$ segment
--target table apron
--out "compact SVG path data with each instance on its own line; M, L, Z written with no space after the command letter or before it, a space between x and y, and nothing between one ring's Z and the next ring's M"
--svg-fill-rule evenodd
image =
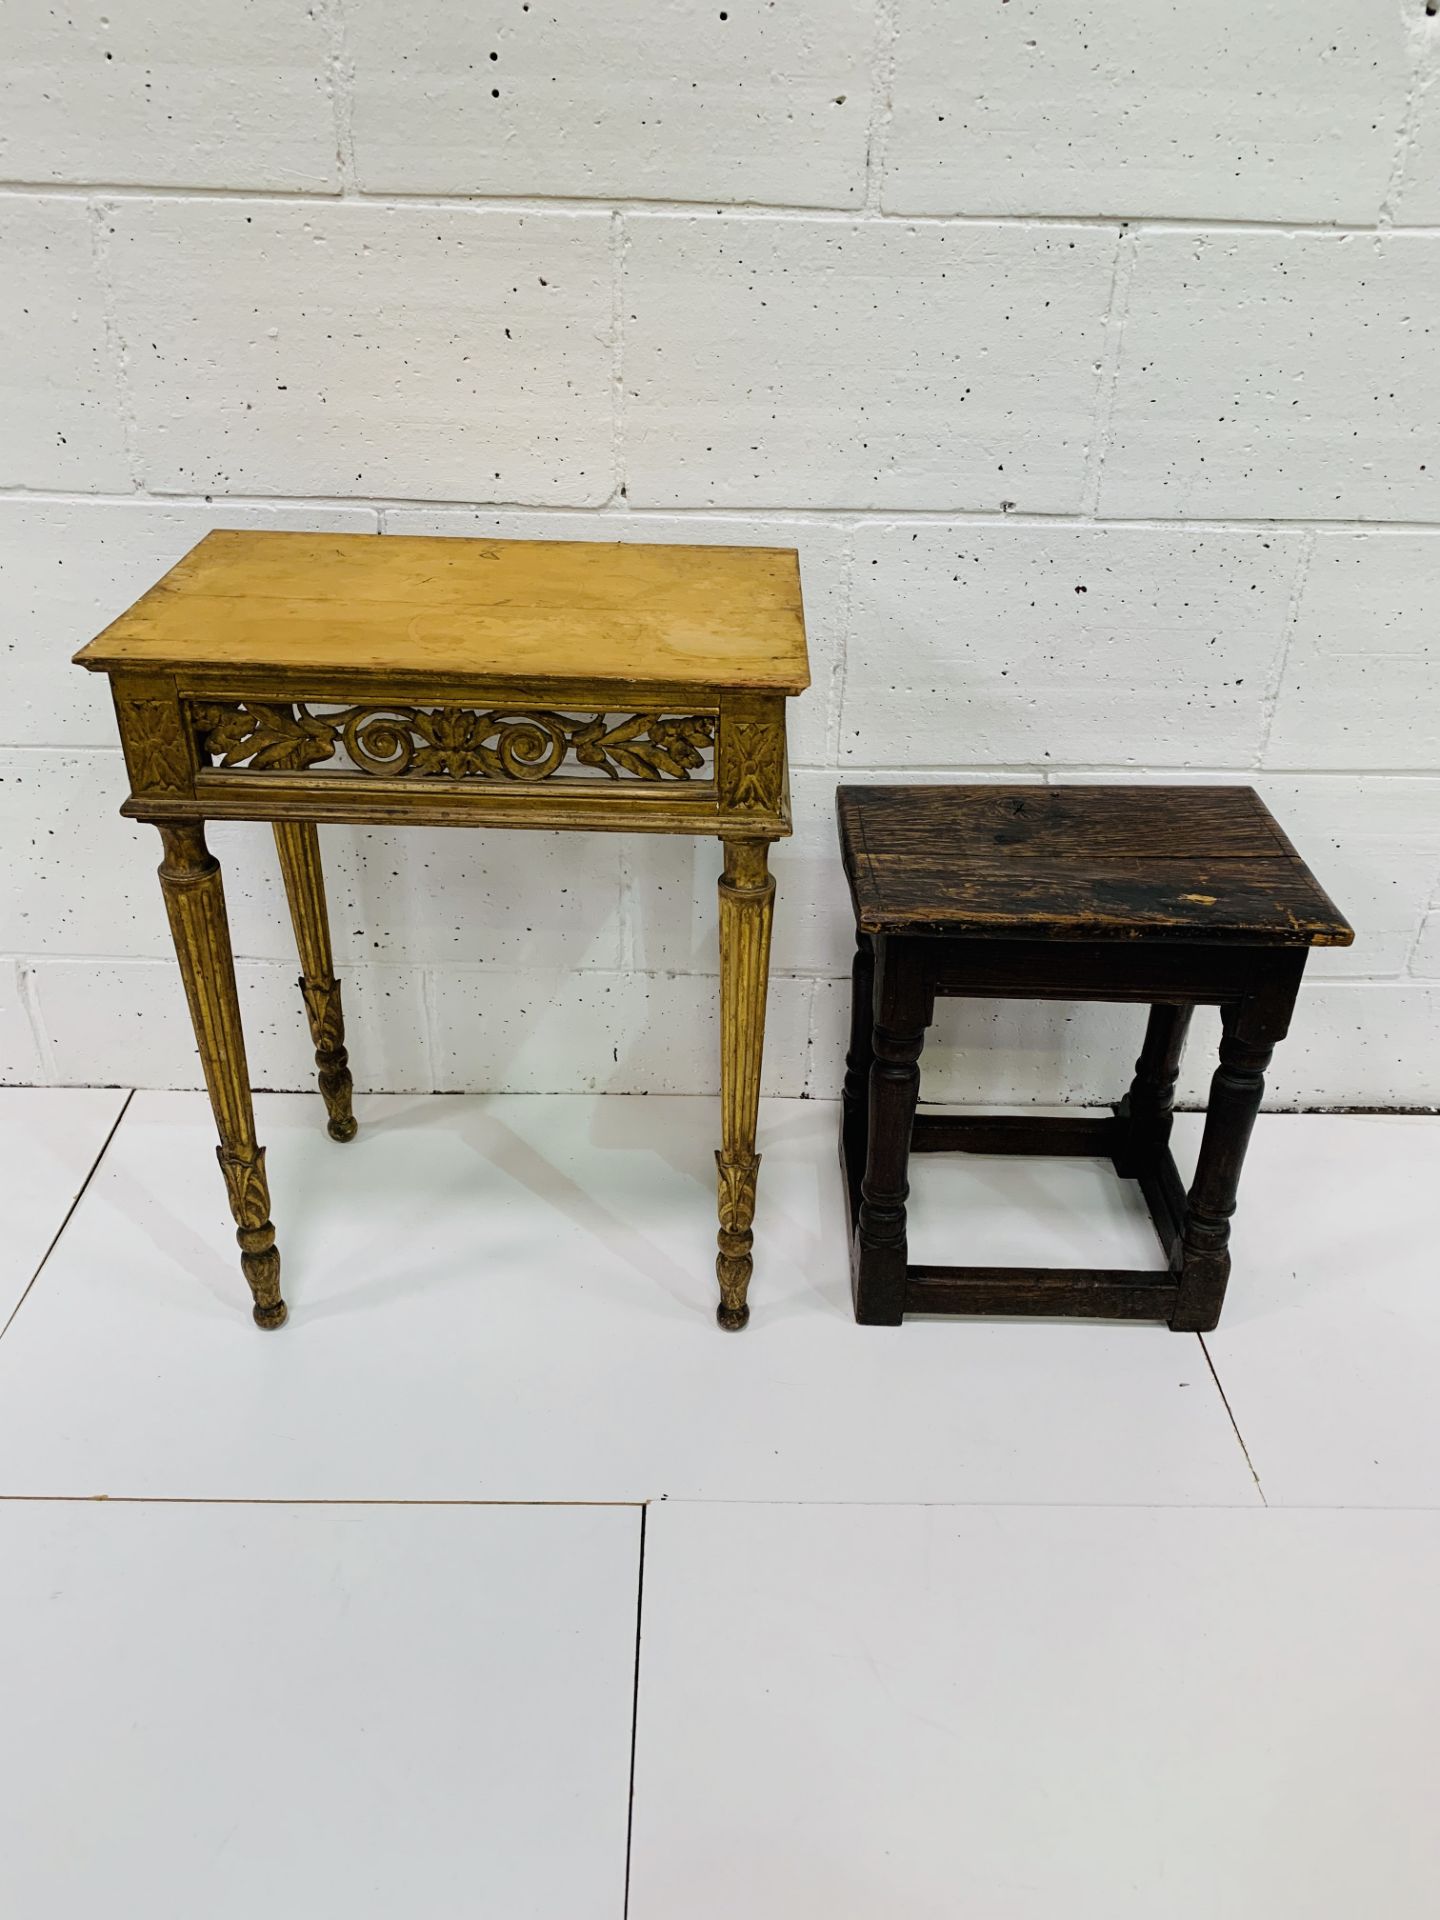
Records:
M1110 942L914 939L885 935L887 948L907 948L936 996L1223 1005L1260 993L1294 994L1303 973L1309 947L1258 949L1252 946L1184 942L1171 945Z
M693 795L629 790L569 794L552 783L521 789L450 781L310 780L199 771L193 798L131 797L120 810L128 817L155 822L184 819L292 821L385 826L427 826L660 833L774 839L792 833L788 789L777 812L727 811L719 805L713 786L697 789Z

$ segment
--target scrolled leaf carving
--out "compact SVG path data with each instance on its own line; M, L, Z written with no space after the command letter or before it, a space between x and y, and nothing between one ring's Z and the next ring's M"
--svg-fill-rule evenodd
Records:
M555 776L573 758L576 767L594 770L613 780L686 781L706 766L715 746L716 720L714 714L570 717L548 709L478 710L457 707L357 706L314 714L306 707L244 702L198 704L191 710L201 749L215 765L265 771L299 771L339 757L352 770L379 776L536 782Z
M223 767L247 764L257 770L296 770L330 759L336 750L336 729L332 721L311 716L304 707L249 703L234 706L202 705L192 710L203 748Z
M356 708L344 717L342 735L345 751L353 762L365 772L380 775L401 775L410 770L415 754L411 728L413 716L408 708L393 712Z

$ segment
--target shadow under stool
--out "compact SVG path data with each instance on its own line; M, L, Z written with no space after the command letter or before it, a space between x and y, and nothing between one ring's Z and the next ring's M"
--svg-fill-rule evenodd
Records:
M1004 786L840 786L838 827L858 932L840 1144L850 1222L854 1314L862 1324L898 1325L906 1313L1076 1316L1165 1320L1174 1331L1208 1331L1218 1323L1230 1269L1229 1233L1243 1161L1273 1048L1286 1034L1310 947L1351 944L1354 935L1254 791L1245 786ZM1137 1179L1169 1264L1158 1270L909 1265L905 1216L911 1151L1108 1157L1121 1177ZM1150 1016L1130 1092L1105 1117L958 1117L917 1114L921 1054L937 996L1148 1003ZM1175 1084L1194 1006L1218 1005L1223 1029L1195 1176L1187 1195L1169 1147Z

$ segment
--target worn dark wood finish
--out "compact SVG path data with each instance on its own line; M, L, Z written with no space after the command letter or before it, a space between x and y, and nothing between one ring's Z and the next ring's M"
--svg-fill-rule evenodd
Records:
M1033 1116L961 1116L917 1114L912 1131L911 1152L961 1152L1002 1155L1045 1155L1065 1157L1112 1157L1119 1143L1120 1129L1116 1118Z
M917 1266L908 1269L905 1297L905 1312L1010 1316L1072 1316L1098 1318L1165 1319L1172 1310L1179 1288L1167 1273L1123 1270Z
M868 1082L873 1059L874 953L869 937L859 933L852 963L852 997L850 1039L842 1088L842 1167L846 1169L847 1187L849 1166L863 1167L868 1125Z
M1154 1154L1139 1162L1136 1177L1167 1259L1171 1259L1183 1227L1187 1204L1186 1192L1171 1152L1167 1144Z
M898 1324L903 1316L906 1279L906 1212L909 1139L919 1088L919 1059L934 997L927 990L918 954L877 942L872 996L874 1015L868 1083L868 1152L859 1186L856 1238L868 1250L864 1266L852 1269L856 1318L866 1324Z
M1206 1330L1217 1323L1229 1274L1229 1220L1271 1050L1286 1033L1310 945L1348 944L1354 935L1250 788L841 787L838 795L841 843L858 932L841 1142L857 1320L896 1325L906 1313L1059 1315L1166 1319L1175 1330ZM1108 1157L1120 1176L1137 1179L1168 1265L1142 1271L916 1266L906 1264L907 1168L911 1151ZM917 1115L920 1053L936 995L1143 1002L1151 1007L1132 1085L1109 1117ZM1187 1196L1170 1150L1174 1092L1193 1006L1218 1005L1225 1030L1195 1179Z
M1212 1078L1204 1132L1178 1245L1172 1254L1172 1266L1180 1279L1180 1293L1172 1323L1176 1330L1208 1331L1218 1324L1231 1266L1228 1244L1243 1160L1263 1094L1264 1076L1274 1047L1266 1041L1244 1037L1244 1007L1223 1009L1224 1031L1220 1046L1220 1064Z
M1190 1006L1158 1005L1151 1008L1145 1039L1130 1090L1114 1110L1124 1137L1113 1154L1117 1173L1124 1177L1138 1177L1141 1167L1169 1138L1173 1120L1174 1093L1193 1010Z
M1046 940L1172 940L1293 946L1351 943L1351 931L1253 790L1243 787L991 786L941 787L840 788L842 846L859 928L868 933L930 933L970 939L1032 936Z

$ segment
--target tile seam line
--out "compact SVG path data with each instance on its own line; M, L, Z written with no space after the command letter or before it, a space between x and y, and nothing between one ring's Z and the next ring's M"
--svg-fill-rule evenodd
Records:
M163 491L151 485L124 492L105 490L89 492L0 485L0 502L58 506L114 506L225 510L353 511L358 514L405 512L417 514L524 515L563 524L570 519L600 520L635 526L696 520L742 523L760 520L803 526L866 529L913 526L1040 529L1129 530L1202 534L1307 531L1317 534L1440 535L1440 514L1434 520L1401 518L1105 515L1087 516L1082 510L1046 512L952 506L834 505L735 502L671 504L632 501L582 504L532 501L273 492L202 493L189 490ZM244 531L297 531L339 537L346 530L261 528Z
M1428 1121L1440 1119L1440 1106L1408 1104L1386 1106L1313 1102L1309 1104L1265 1105L1261 1114L1266 1119L1359 1117L1394 1121ZM417 1098L448 1100L566 1100L602 1097L577 1087L514 1090L477 1088L468 1090L416 1086L358 1090L366 1099ZM1030 1113L1108 1114L1112 1103L1096 1100L1065 1102L1039 1100L1002 1102L921 1098L922 1110L947 1115ZM773 1105L804 1104L839 1107L839 1095L819 1092L765 1094L762 1099ZM202 1084L171 1084L134 1089L138 1094L163 1096L198 1096L206 1092ZM255 1099L310 1097L314 1086L297 1084L293 1086L254 1088ZM638 1093L613 1097L638 1099L715 1101L716 1094L666 1093ZM49 1082L3 1082L0 1091L55 1091ZM1176 1103L1176 1113L1203 1117L1206 1108L1195 1102ZM60 1083L59 1091L113 1090L77 1083ZM817 978L812 984L848 987L848 980Z
M54 1235L10 1313L0 1328L0 1341L4 1338L15 1321L83 1199L134 1099L136 1089L130 1088L79 1188L70 1203Z
M1197 1333L1197 1338L1208 1369L1225 1411L1248 1470L1253 1480L1262 1505L1268 1510L1270 1504L1246 1442L1203 1333Z
M716 1093L638 1091L626 1094L598 1095L590 1089L569 1085L556 1087L499 1088L361 1087L356 1094L367 1099L543 1100L606 1098L715 1101ZM1356 1117L1421 1120L1440 1118L1440 1106L1404 1103L1388 1106L1315 1100L1262 1106L1262 1118ZM1104 1115L1111 1111L1112 1103L1101 1099L980 1101L922 1097L919 1104L927 1112L990 1115L1009 1113L1053 1112ZM765 1102L839 1106L839 1094L803 1091L792 1093L765 1093ZM82 1082L4 1082L12 1091L110 1091L115 1089ZM173 1082L132 1089L138 1095L197 1096L206 1093L202 1082ZM255 1099L312 1097L313 1081L291 1085L253 1087ZM1402 975L1376 981L1342 975L1327 984L1345 988L1412 983ZM797 982L848 989L849 979L839 975L787 975ZM1203 1116L1207 1108L1198 1101L1176 1102L1176 1113ZM1413 983L1428 986L1440 984L1426 975ZM693 976L714 983L717 975Z
M675 1494L650 1495L644 1503L649 1508L677 1508L700 1509L721 1507L890 1511L908 1509L983 1511L1008 1508L1052 1512L1082 1511L1101 1512L1218 1512L1255 1514L1293 1510L1289 1507L1262 1505L1258 1500L1108 1500L1093 1498L1053 1499L817 1498L766 1498ZM1306 1511L1413 1511L1440 1514L1440 1505L1408 1508L1330 1507L1321 1504Z
M53 182L0 179L0 197L82 199L93 195L152 204L202 202L291 204L321 208L372 206L460 207L483 211L654 215L658 218L742 218L833 223L875 227L1080 228L1112 229L1121 224L1142 232L1244 232L1374 238L1437 237L1440 222L1381 224L1379 217L1367 222L1170 214L1120 209L1098 213L1035 210L943 213L866 207L859 196L845 204L639 197L621 194L547 195L400 189L289 189L272 186L186 186L174 183L131 183L102 180Z
M366 1507L563 1509L644 1512L646 1499L534 1498L403 1496L301 1496L78 1493L0 1493L0 1508L7 1504L75 1504L205 1506Z
M862 1499L771 1498L661 1494L602 1500L582 1498L472 1498L416 1496L269 1496L72 1493L0 1493L0 1506L76 1504L128 1506L270 1506L292 1508L331 1508L546 1509L648 1513L651 1507L705 1509L725 1507L881 1511L912 1510L974 1512L1009 1508L1028 1512L1281 1513L1293 1512L1320 1513L1427 1514L1440 1517L1440 1502L1361 1503L1352 1501L1244 1501L1048 1499Z
M1337 1501L1177 1500L1020 1499L873 1499L798 1498L768 1499L746 1497L675 1495L651 1496L644 1504L650 1507L701 1509L724 1507L885 1512L921 1509L928 1511L981 1512L1008 1509L1027 1512L1144 1513L1224 1513L1262 1515L1302 1512L1328 1514L1352 1513L1433 1515L1440 1521L1440 1502L1377 1504Z
M635 1637L633 1661L631 1726L627 1787L627 1808L622 1908L622 1920L629 1915L633 1856L635 1783L639 1736L640 1682L643 1632L646 1541L649 1500L641 1503L638 1546Z

